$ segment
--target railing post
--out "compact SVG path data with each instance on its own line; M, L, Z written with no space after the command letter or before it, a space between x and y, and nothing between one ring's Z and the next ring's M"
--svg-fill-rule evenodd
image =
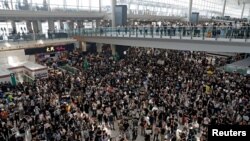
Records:
M230 33L231 31L229 40L231 43L232 39L233 31L234 30L230 29Z
M205 27L202 27L202 40L206 39L205 38Z
M154 38L154 28L152 32L151 30L152 34L151 32L152 35L152 38Z
M169 36L171 40L172 38L172 33L171 29L172 31L171 26L169 30L171 30L169 32Z
M182 39L182 30L183 30L181 26L181 30L178 29L180 32L179 31L180 39ZM179 26L179 28L180 28L180 27Z
M118 30L116 27L115 30L114 30L116 34L116 37L118 37L118 33L120 33L120 28L118 32Z
M219 28L215 27L215 39L217 42L218 36L217 31L218 29Z
M129 37L131 37L131 28L127 28L129 29Z
M160 29L160 38L162 38L163 30L164 29Z
M245 42L247 42L247 26L245 30L244 29L244 34Z
M143 37L145 38L145 30L144 28L143 35L144 33Z
M111 38L112 36L113 32L112 34L112 29L110 29L110 34Z
M191 37L191 41L193 38L193 27L191 27L191 33L190 31Z

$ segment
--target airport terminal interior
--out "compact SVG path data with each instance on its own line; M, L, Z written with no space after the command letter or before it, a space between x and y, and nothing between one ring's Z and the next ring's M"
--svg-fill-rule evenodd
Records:
M250 126L250 0L0 0L0 141L209 141L210 126L230 125L235 126Z

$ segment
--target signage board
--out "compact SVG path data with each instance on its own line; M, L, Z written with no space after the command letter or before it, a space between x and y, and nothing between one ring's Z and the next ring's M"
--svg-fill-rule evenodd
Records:
M24 52L25 50L25 55L33 55L41 53L52 53L56 52L69 51L69 52L74 50L75 46L73 42L72 44L60 45L53 46L49 46L38 48L33 48L25 49Z

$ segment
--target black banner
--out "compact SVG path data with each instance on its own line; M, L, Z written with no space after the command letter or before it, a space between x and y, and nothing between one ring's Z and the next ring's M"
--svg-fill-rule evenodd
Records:
M71 44L61 45L52 46L48 46L40 48L33 48L23 50L25 51L25 55L33 55L41 53L51 53L56 52L69 51L69 52L74 50L74 43Z
M228 140L245 141L250 141L250 125L212 125L214 126L209 126L208 131L208 141L221 141Z

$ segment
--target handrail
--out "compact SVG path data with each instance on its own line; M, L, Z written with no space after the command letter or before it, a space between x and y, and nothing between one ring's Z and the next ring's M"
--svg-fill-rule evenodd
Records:
M42 45L43 43L43 41L48 40L61 39L65 39L69 38L68 34L65 32L56 32L44 34L38 33L21 33L9 34L9 35L6 33L0 32L1 33L0 36L0 43L2 42L6 43L11 42L18 42L16 43L23 42L36 41L40 41L41 43ZM8 45L5 46L8 47Z

